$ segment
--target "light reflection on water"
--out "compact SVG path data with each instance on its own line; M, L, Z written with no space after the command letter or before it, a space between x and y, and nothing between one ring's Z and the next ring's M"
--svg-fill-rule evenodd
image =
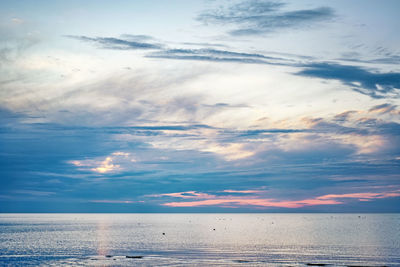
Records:
M109 232L108 232L110 224L108 217L104 216L106 217L99 217L97 221L97 229L96 231L98 248L97 246L97 254L105 256L108 255L109 236Z
M15 266L38 265L81 265L104 266L159 265L221 265L225 266L240 265L251 265L304 266L308 263L329 264L341 266L351 265L386 266L400 265L400 214L395 214L0 214L0 266L3 263Z

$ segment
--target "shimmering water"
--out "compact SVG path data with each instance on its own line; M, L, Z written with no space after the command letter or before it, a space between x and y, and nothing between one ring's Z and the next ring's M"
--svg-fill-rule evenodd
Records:
M305 266L313 264L340 266L400 266L400 214L0 214L0 266L27 266L31 265L60 266L184 266L201 266L210 265L233 266ZM130 259L125 256L135 256Z

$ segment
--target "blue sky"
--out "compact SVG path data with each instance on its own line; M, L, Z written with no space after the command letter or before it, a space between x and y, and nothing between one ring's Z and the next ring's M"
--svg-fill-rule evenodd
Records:
M0 212L400 212L400 42L398 13L400 6L398 1L199 1L1 1L0 9Z

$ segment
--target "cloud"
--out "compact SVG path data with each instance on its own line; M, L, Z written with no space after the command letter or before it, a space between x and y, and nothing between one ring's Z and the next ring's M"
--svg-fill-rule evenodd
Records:
M202 129L200 128L212 129L213 127L203 124L193 124L191 125L158 125L138 126L118 127L112 127L115 129L119 129L117 128L129 130L131 129L134 130L142 130L161 131L169 130L176 131L185 131L195 129Z
M254 155L256 151L252 151L251 149L247 149L245 144L235 143L231 143L227 144L210 144L206 147L200 150L202 151L215 153L222 156L228 161L244 159L250 157Z
M315 203L302 195L287 201L300 187L311 193L324 187L339 184L331 178L346 180L348 187L370 184L398 184L398 180L391 178L398 170L395 164L385 159L398 157L399 142L387 138L391 151L380 145L378 137L386 139L386 133L396 134L399 125L387 123L395 109L389 112L383 112L388 106L374 100L372 106L367 106L365 111L353 110L341 123L328 117L310 119L308 123L301 121L298 114L284 122L278 122L274 116L261 122L257 119L275 111L269 108L269 100L258 106L251 101L263 96L267 100L274 87L263 86L264 93L249 96L228 90L216 98L209 98L191 94L194 86L202 93L207 90L204 85L214 85L214 75L208 83L186 84L169 72L158 80L128 79L116 76L115 81L98 82L88 87L76 85L76 100L68 97L68 92L53 100L51 90L40 94L61 106L39 106L40 113L35 113L34 107L23 104L24 108L18 113L5 110L1 120L5 120L10 127L1 135L2 158L1 165L2 191L9 192L16 188L23 188L33 181L40 183L36 187L38 191L55 191L59 200L68 194L72 199L121 200L137 201L141 195L171 192L184 192L188 200L209 200L196 197L210 189L215 190L216 197L223 194L220 190L244 189L247 184L254 188L265 186L274 190L281 188L283 196L257 197L265 201L249 199L245 193L225 192L233 197L242 197L243 202L281 207ZM105 110L90 107L91 101L103 104L104 100L115 96L119 99ZM37 123L29 116L22 116L27 111L54 123ZM50 178L62 181L58 187L46 183ZM133 104L141 112L133 113L125 103ZM326 199L317 203L342 202L341 199ZM243 86L239 92L250 92L251 87ZM82 95L86 91L94 91L86 99ZM65 164L70 161L79 161L77 165ZM358 134L357 138L346 138L352 134ZM177 88L176 97L170 87ZM230 205L226 198L221 205ZM19 120L21 124L13 124L13 120ZM204 92L214 96L215 91ZM134 163L124 156L133 157ZM26 99L35 101L29 94ZM373 153L383 151L378 157ZM254 70L255 66L243 66ZM358 151L366 152L359 157ZM333 192L342 192L343 187ZM49 177L46 172L55 174ZM58 117L57 109L62 111ZM197 80L189 76L190 81ZM67 119L61 116L72 116ZM257 126L250 124L256 121ZM236 99L230 98L232 93ZM240 107L241 102L246 108ZM229 84L225 88L230 89Z
M206 24L230 24L238 27L228 33L235 36L246 35L253 35L272 32L277 30L295 28L295 29L307 27L317 22L329 20L335 17L334 10L328 7L320 7L312 9L307 9L284 11L281 9L285 7L284 3L278 2L255 0L249 0L251 1L246 1L226 7L222 7L215 9L205 11L198 16L197 20L204 22Z
M41 191L33 190L14 190L12 193L16 194L27 195L39 197L44 196L49 196L57 194L54 192Z
M25 21L23 19L15 17L16 18L12 18L11 21L13 23L19 25L24 23Z
M394 190L394 191L374 193L372 192L354 193L344 194L329 194L316 197L299 200L282 200L271 198L263 198L257 195L244 197L233 196L231 195L219 196L200 193L196 193L194 198L203 200L190 201L170 202L162 203L161 205L172 207L188 207L211 206L220 206L224 207L237 208L241 206L271 207L290 208L299 208L308 206L333 205L344 204L343 199L354 199L358 201L367 201L377 199L396 197L400 197L400 190ZM237 191L235 190L225 190L222 192L239 193L260 193L260 191L248 190ZM160 196L166 196L182 198L182 193L172 193L168 194L158 195Z
M78 40L95 44L102 48L106 49L123 50L139 50L156 49L160 49L162 45L147 42L135 41L139 38L132 38L133 35L128 35L130 38L130 40L118 38L110 37L91 37L83 36L67 35L66 37Z
M228 190L224 190L220 192L229 193L233 193L244 194L248 194L261 193L265 191L257 190L236 190L226 189Z
M120 165L114 164L112 163L113 159L112 157L108 157L103 161L101 162L100 166L93 168L90 170L101 173L105 173L110 172L116 170L120 168Z
M138 34L134 35L136 34L123 34L122 33L121 38L123 38L127 40L141 41L148 40L155 40L155 38L149 35Z
M188 46L192 46L209 47L225 47L225 48L229 46L223 44L217 43L198 42L183 42L180 44Z
M124 127L77 127L52 124L25 124L19 128L15 125L10 129L4 129L0 134L3 149L0 154L1 176L2 186L0 193L8 196L12 190L24 188L31 190L58 193L49 197L58 201L64 201L67 196L83 207L90 202L97 207L105 208L116 201L115 206L137 207L123 202L143 200L143 195L157 194L163 196L156 198L144 198L144 205L151 205L154 211L167 211L174 205L159 205L161 199L165 203L184 201L197 203L176 204L176 207L184 206L203 207L209 210L231 206L254 209L265 208L298 208L320 206L330 209L332 203L343 202L342 209L346 210L349 205L344 205L350 198L317 199L309 196L321 191L321 196L343 192L353 193L349 189L357 187L359 193L373 192L367 189L373 185L398 184L398 162L382 161L367 161L353 162L351 144L344 145L331 139L336 134L335 125L323 128L323 120L314 120L319 122L324 131L312 128L305 132L265 131L258 133L261 141L242 135L246 131L220 128L192 127L189 123L175 129L172 124L161 126L155 125ZM206 153L202 151L212 144L227 145L233 142L247 146L239 149L257 153L251 156L233 160L227 160L226 156L219 151ZM93 169L112 164L119 165L118 169L101 173ZM145 144L160 140L171 146L162 149ZM346 123L355 123L359 116L369 114L358 111L351 116ZM21 119L21 114L8 113L8 120ZM132 139L118 139L113 137L130 133ZM255 192L263 186L268 186L268 192ZM388 125L386 130L394 133L397 128ZM46 183L52 179L59 179L59 184ZM148 133L140 135L142 131L163 133L158 135ZM191 146L200 139L208 142ZM297 135L305 135L299 139L287 139ZM174 201L166 201L162 198L174 198ZM397 143L391 142L391 146L398 147ZM35 196L37 201L44 197ZM246 190L246 186L251 185L251 189ZM93 202L89 200L98 200L104 202ZM372 113L373 116L381 116L377 113ZM258 132L252 132L254 138ZM175 145L182 145L181 150ZM306 191L299 194L299 189ZM239 155L241 151L233 151ZM47 140L44 145L41 140Z
M90 200L89 202L94 203L98 203L115 204L127 204L138 203L137 201L125 200Z
M351 110L350 111L346 111L341 113L334 116L334 121L341 123L343 123L349 120L349 119L353 114L357 113L357 111Z
M145 37L135 37L140 35L129 35L125 34L121 37L134 36L135 38L125 39L110 37L97 37L77 36L67 35L66 37L94 44L101 48L120 50L155 50L144 55L149 58L174 59L177 60L186 60L205 61L218 62L237 63L258 64L281 65L292 65L297 64L295 60L289 57L281 57L265 55L258 53L249 53L226 50L219 49L207 48L208 44L198 44L206 48L199 48L195 49L189 48L168 48L168 43L162 44L158 44L143 42L141 38ZM155 39L149 36L143 40L145 41Z
M255 130L250 130L238 131L234 132L236 133L241 137L262 136L265 134L285 134L294 133L311 132L307 129L259 129Z
M183 60L236 63L255 64L286 66L303 69L294 73L299 76L324 79L327 80L338 80L355 91L369 96L373 98L396 98L400 96L400 73L396 72L373 72L360 66L326 62L320 62L316 61L308 63L303 63L299 60L286 57L280 57L265 55L261 53L249 53L226 50L206 48L193 49L183 48L165 48L166 45L162 45L128 40L109 37L97 37L95 38L83 36L68 36L71 38L93 43L98 45L102 48L122 50L135 49L154 50L144 55L146 58L154 58Z
M352 198L357 199L360 201L364 201L374 199L378 199L392 197L398 197L400 196L400 192L398 189L397 191L387 192L373 193L367 192L369 193L359 193L339 194L330 194L318 197L318 199L324 200L327 199L335 199Z
M314 142L320 140L325 142L329 140L336 142L339 144L355 148L353 155L365 155L369 154L374 155L390 155L397 154L394 148L399 146L399 134L400 124L390 121L399 114L396 106L388 103L374 106L366 110L351 110L342 112L330 118L303 118L302 121L308 129L308 136L314 135ZM299 143L306 144L307 135L291 135L296 138L302 138L306 140L298 140ZM286 144L292 144L290 141Z
M369 113L370 112L382 114L391 113L398 113L396 109L397 107L398 106L387 103L383 103L385 104L377 105L369 109Z
M151 36L131 35L122 35L125 36L132 36L132 40L109 37L103 37L69 36L68 37L96 44L102 48L122 50L135 49L153 50L143 55L144 57L153 58L200 61L253 64L257 64L279 66L285 66L302 69L293 74L305 77L318 78L328 80L338 80L355 91L369 96L373 98L395 98L400 96L400 73L396 72L373 72L360 66L326 62L319 62L314 60L304 64L299 58L295 59L283 56L272 56L267 54L257 53L250 53L227 50L207 48L190 49L186 48L166 48L167 44L161 45L139 41L142 39L151 40Z
M126 157L130 156L130 153L118 151L113 153L112 154L112 155L117 156L122 156Z
M223 199L216 199L206 200L187 202L171 202L163 204L164 206L175 207L187 207L210 206L224 206L226 207L229 203L229 207L235 208L239 206L245 206L268 207L291 208L298 208L307 206L324 205L329 205L340 204L342 203L334 200L328 200L308 199L297 201L279 201L272 199L263 199L241 198L225 198Z
M222 62L232 62L254 64L263 64L280 65L284 65L289 63L293 63L291 60L280 57L267 56L257 53L247 53L224 50L212 49L205 48L199 49L184 49L181 48L177 49L167 49L154 52L146 55L146 57L153 58L164 58L168 59L189 60L207 61Z
M149 197L161 197L165 196L170 197L175 197L185 199L198 199L211 198L215 197L215 196L207 194L208 193L201 193L194 191L188 191L184 192L170 193L154 195L149 195Z
M30 27L23 27L24 22L21 19L15 18L11 20L14 25L15 23L15 27L6 27L0 23L0 67L3 67L0 71L0 83L4 81L13 81L13 78L16 79L21 78L19 77L10 77L11 73L14 76L16 73L4 72L13 64L17 61L24 58L32 47L33 47L40 43L41 39L39 34L34 31L30 31Z
M312 63L304 65L304 70L296 73L298 75L316 78L338 80L354 89L353 90L363 94L368 95L373 98L399 97L400 93L400 73L395 72L379 73L370 71L358 66L335 64L337 63Z
M80 160L71 160L67 162L72 165L73 165L82 169L83 170L89 170L97 173L104 174L117 171L121 171L122 169L121 165L114 163L116 161L127 164L132 164L130 163L136 162L136 159L132 157L130 153L119 151L117 151L112 153L103 160L102 161L90 159Z

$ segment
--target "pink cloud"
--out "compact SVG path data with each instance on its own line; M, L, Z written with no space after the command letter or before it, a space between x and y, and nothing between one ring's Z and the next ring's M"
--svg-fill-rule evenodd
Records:
M298 208L307 206L326 205L335 205L344 203L342 199L349 198L356 199L359 201L369 201L373 199L376 199L400 196L400 190L395 191L375 193L373 192L353 193L343 194L330 194L319 196L314 198L299 200L281 200L266 198L261 198L257 195L245 197L227 195L229 196L219 196L203 193L199 193L195 191L191 191L158 195L156 196L165 196L176 197L186 199L199 199L201 200L176 202L170 202L164 203L161 205L172 207L187 207L210 206L236 207L241 206L269 207ZM252 190L225 190L221 192L232 193L251 193L256 194L264 191Z
M400 196L400 192L398 191L391 191L393 192L374 193L370 192L366 193L359 193L339 194L330 194L318 197L317 199L327 199L346 198L353 198L361 200L373 199L377 199L391 197L395 197Z
M248 198L221 198L217 199L210 199L198 201L184 202L173 202L165 203L162 205L173 207L185 207L208 206L226 204L232 204L242 206L249 206L272 207L276 207L295 208L314 205L325 205L340 204L342 203L334 200L320 200L312 199L297 201L279 201L272 199Z

